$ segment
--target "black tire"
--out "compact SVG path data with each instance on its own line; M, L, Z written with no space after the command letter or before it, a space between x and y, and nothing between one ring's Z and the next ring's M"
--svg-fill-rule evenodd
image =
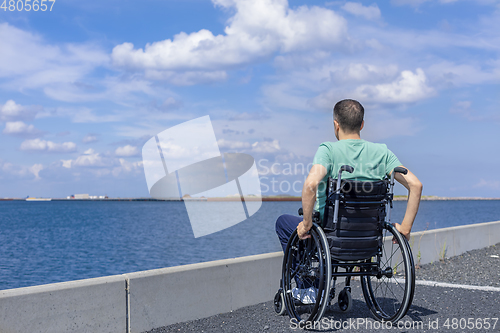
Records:
M412 286L411 292L408 309L411 305L413 300L415 287L416 283L415 281L416 279L416 275L415 268L414 259L410 244L409 243L407 239L403 236L402 237L407 247L409 254L411 272L410 276L412 277L412 281L411 288Z
M286 311L285 307L283 293L281 288L280 290L278 290L274 297L274 309L277 314L281 316L282 315L284 315Z
M342 312L347 312L351 310L353 302L352 300L352 296L349 290L345 289L343 289L339 294L338 299L338 303L339 307Z
M384 241L380 266L382 271L387 270L391 273L389 276L385 275L379 276L361 276L361 282L364 298L370 310L376 319L387 321L396 322L406 315L413 299L415 284L415 269L410 247L405 237L398 232L393 225L385 223L383 231ZM396 244L393 244L392 238L396 240Z
M319 321L323 315L327 305L329 297L331 276L331 262L329 249L327 240L321 228L314 224L310 231L311 238L304 240L300 240L295 230L288 242L283 260L282 281L282 285L285 307L287 312L291 319L297 322L308 321ZM316 296L314 301L310 304L304 304L294 296L294 291L304 290L308 288L316 288Z

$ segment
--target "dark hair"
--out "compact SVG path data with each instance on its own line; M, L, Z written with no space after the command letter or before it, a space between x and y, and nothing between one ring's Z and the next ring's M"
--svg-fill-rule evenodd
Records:
M349 99L344 100L340 101L334 106L334 120L338 120L337 121L342 129L343 130L349 133L356 132L360 131L364 116L364 108L358 101Z

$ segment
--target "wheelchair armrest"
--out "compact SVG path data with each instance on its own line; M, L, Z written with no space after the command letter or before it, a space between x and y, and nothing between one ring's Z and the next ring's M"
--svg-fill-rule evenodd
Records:
M405 168L401 167L396 167L395 169L394 167L394 172L402 173L402 174L406 175L408 172L409 171Z
M320 212L318 211L314 211L313 214L312 218L313 222L319 222L320 220ZM303 207L299 208L298 212L299 216L303 216L303 208L301 208Z
M351 166L347 165L343 165L342 167L341 165L340 172L347 171L348 173L352 173L354 170L355 169Z

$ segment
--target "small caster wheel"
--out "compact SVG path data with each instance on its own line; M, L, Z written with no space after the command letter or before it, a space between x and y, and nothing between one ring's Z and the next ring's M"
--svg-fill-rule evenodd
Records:
M286 309L285 308L284 303L284 299L282 289L278 290L274 297L274 308L275 312L279 315L284 315Z
M343 289L339 294L338 299L338 303L339 307L342 312L346 312L350 310L352 307L352 297L350 291L346 289Z

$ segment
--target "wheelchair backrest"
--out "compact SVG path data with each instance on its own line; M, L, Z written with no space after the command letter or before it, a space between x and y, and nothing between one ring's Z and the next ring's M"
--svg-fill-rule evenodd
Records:
M386 199L388 191L388 180L383 180L371 182L365 181L343 180L341 182L341 191L340 196L346 200L365 201L380 201ZM333 197L337 183L337 179L333 179L329 176L328 181L328 186L327 199L335 199Z
M340 260L357 260L369 258L377 253L382 241L382 224L385 220L386 214L386 204L389 199L387 180L368 182L349 180L342 180L340 192L335 192L337 180L329 178L328 183L328 192L322 225L330 244L330 250L333 257ZM334 220L334 206L337 198L339 203L338 217Z

